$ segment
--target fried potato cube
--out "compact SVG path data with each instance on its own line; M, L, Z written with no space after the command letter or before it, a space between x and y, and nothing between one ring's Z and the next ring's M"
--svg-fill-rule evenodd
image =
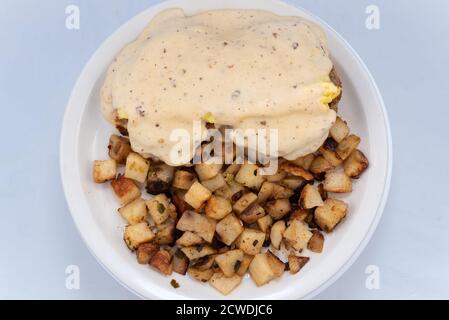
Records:
M258 196L257 202L260 203L264 203L271 198L272 198L274 192L274 188L275 184L272 182L267 181L263 183L259 191Z
M134 250L143 243L150 242L155 238L155 234L151 230L147 222L142 222L133 225L129 225L125 227L124 238L125 242L129 248L129 249Z
M313 185L307 184L303 189L300 196L300 206L305 209L309 209L323 205L323 201L317 187Z
M145 182L147 178L148 173L150 166L150 162L137 153L131 152L128 156L126 160L125 175L126 178L129 178L141 183Z
M193 260L201 258L205 256L211 255L216 253L216 250L211 247L207 245L197 245L199 246L186 247L181 249L181 251L190 259L188 260Z
M251 276L257 286L261 286L282 275L285 269L285 264L281 261L269 251L265 253L260 253L256 255L251 262L249 268L249 272Z
M301 157L298 158L292 161L291 162L296 165L301 167L306 170L309 170L310 166L313 161L315 157L315 155L313 154L308 154L308 155Z
M259 228L262 232L267 233L273 223L273 220L271 216L270 215L266 215L256 221Z
M208 242L211 243L213 239L215 233L216 225L216 221L208 218L193 211L185 211L179 220L176 227L178 230L185 231L190 231L195 233Z
M255 203L247 209L241 214L239 216L240 219L247 224L251 224L255 223L261 218L266 215L265 210L259 204Z
M173 204L170 203L169 200L165 194L159 194L150 199L146 201L147 208L150 215L156 224L156 225L160 225L166 221L171 215L173 211L177 211Z
M327 172L325 176L325 179L323 183L323 189L328 192L343 193L351 192L352 190L352 182L350 178L342 171L334 171L332 172Z
M174 176L172 184L173 187L176 188L184 190L188 190L194 182L196 178L194 174L188 171L183 170L179 170L174 173Z
M293 220L297 220L305 222L310 214L310 210L304 209L295 209L291 214L289 218L289 223Z
M94 161L93 172L93 176L94 182L99 183L103 183L107 181L115 179L117 172L116 160L96 160Z
M223 243L227 245L231 245L239 236L243 231L244 229L240 220L232 214L230 214L216 224L216 231L220 238Z
M290 199L277 199L279 200L275 200L267 202L264 207L265 211L275 220L277 220L281 219L288 214L291 210L291 204L289 200Z
M180 249L177 249L174 254L173 257L172 261L173 271L182 275L185 275L189 266L189 260L185 255Z
M269 175L265 176L267 182L272 182L276 183L282 181L287 175L288 174L284 171L278 170L275 174L271 175Z
M341 220L345 217L347 213L348 207L346 203L340 200L332 199L329 198L325 201L323 206L319 207L315 210L315 222L319 225L321 229L327 232L331 232Z
M147 192L153 195L157 195L158 194L168 192L169 188L174 176L174 172L175 168L164 163L156 163L158 164L151 165L150 169L148 173L148 179L147 177L146 188Z
M275 192L274 198L288 198L295 193L294 192L293 190L300 188L304 183L305 185L306 181L303 177L290 176L282 180L281 184L286 187L283 193L278 192L280 191Z
M215 262L215 255L208 255L210 256L205 256L196 260L195 261L192 265L192 267L201 271L204 271L212 268Z
M236 272L239 276L244 276L246 273L253 258L253 256L251 255L244 254L243 257L243 259L240 264Z
M341 141L338 145L336 152L340 158L340 159L345 160L358 146L361 140L358 136L351 134Z
M338 143L332 138L328 138L319 149L319 150L321 154L331 165L335 167L341 164L342 163L342 159L341 158L336 151L338 146Z
M369 164L369 162L365 155L359 150L355 149L345 161L344 164L344 171L346 175L352 178L357 179L358 179L363 172L368 168Z
M160 250L154 254L150 260L150 265L152 266L165 275L170 275L172 272L172 266L171 262L172 258L169 252L165 250Z
M350 130L346 122L339 117L337 117L335 122L332 127L331 127L329 132L331 137L337 142L340 143L343 139L347 137L350 132Z
M308 249L312 251L312 252L321 253L323 249L324 243L324 237L322 233L320 231L316 230L312 230L312 236L309 241L308 244Z
M215 261L222 271L226 277L230 277L234 275L239 268L241 263L243 260L244 252L240 249L236 249L234 250L230 250L222 254L220 254L215 257Z
M130 152L132 151L129 139L116 135L111 135L109 142L108 148L109 150L109 156L110 158L115 160L117 164L125 164L127 158Z
M111 186L121 205L125 205L138 198L141 196L141 192L133 180L127 178L121 175L119 175L116 179L111 182Z
M204 241L201 237L194 233L189 231L187 231L183 233L183 234L176 242L177 245L182 247L186 247L198 245L203 243Z
M329 171L334 169L335 168L334 166L330 164L330 162L326 160L323 156L317 156L314 160L311 165L310 170L313 174L317 174Z
M197 209L201 207L203 203L209 199L211 197L212 193L200 183L196 181L192 185L185 195L184 200L195 209Z
M138 198L124 206L118 209L118 211L123 218L131 225L139 223L145 220L147 215L147 208L145 204L145 202L142 198Z
M244 194L240 199L235 202L233 206L233 211L238 214L240 214L244 211L254 203L255 203L257 199L257 195L251 192Z
M205 282L209 281L209 279L213 276L214 272L214 270L212 269L203 270L199 270L195 268L191 267L189 267L187 271L188 274L193 278L198 281Z
M245 228L243 232L242 232L237 240L237 247L243 250L247 254L251 255L255 255L260 252L262 247L265 240L265 233L255 229Z
M214 219L219 220L225 217L230 213L232 212L232 207L231 203L228 199L221 197L213 195L208 200L205 208L205 212L208 217Z
M241 165L240 169L236 175L235 177L235 181L251 189L259 190L261 186L265 179L259 172L259 169L257 165L249 163L246 163Z
M175 240L175 222L171 220L168 221L163 224L158 226L158 231L154 240L154 242L160 245L171 245Z
M299 272L310 259L309 257L299 257L294 255L290 255L288 256L288 260L289 270L290 274L295 274Z
M307 227L306 224L298 220L292 220L290 224L284 232L283 236L287 243L296 250L301 250L306 248L309 241L312 236L312 234Z
M308 181L314 179L313 175L309 172L303 168L290 162L285 162L281 164L280 168L286 172L295 176L301 177Z
M284 221L283 220L279 220L271 227L270 236L271 243L274 248L278 250L280 249L280 245L283 238L284 233L286 229L286 226Z
M198 176L201 181L208 180L216 176L220 171L223 165L222 164L208 163L199 163L194 166L196 172Z
M291 197L294 193L294 191L286 187L282 186L278 184L274 184L273 189L273 196L272 194L273 199L277 200L278 199L286 199ZM292 177L294 178L298 178L304 180L303 178L297 177Z
M230 277L226 277L223 273L214 273L212 277L211 277L209 281L210 285L216 289L224 295L228 295L231 292L241 283L242 279L241 277L236 274Z
M216 176L210 179L202 181L202 185L208 189L209 191L214 192L219 189L225 186L226 185L226 181L222 174L217 174Z
M137 247L136 255L138 263L141 264L149 264L150 261L154 254L159 251L159 245L152 243L143 243Z

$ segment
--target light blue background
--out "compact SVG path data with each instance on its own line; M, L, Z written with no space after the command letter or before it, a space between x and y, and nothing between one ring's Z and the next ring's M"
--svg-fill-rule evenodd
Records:
M125 21L157 1L143 0L57 0L35 1L0 0L0 80L1 140L0 207L2 228L0 234L0 298L47 298L68 299L93 298L132 299L136 298L107 274L89 252L78 234L66 205L60 182L58 159L59 137L64 109L73 85L86 62L103 40ZM449 1L371 0L298 0L293 1L324 19L347 39L363 58L375 78L382 93L389 113L394 143L394 166L391 193L384 215L372 240L355 264L334 284L317 298L449 298L449 198L446 186L449 179L448 107ZM370 3L380 6L381 26L380 31L369 31L364 27L365 9ZM65 7L70 4L79 5L81 12L81 31L70 31L65 28ZM81 268L81 290L65 289L65 267L72 263ZM372 263L380 268L380 290L365 289L365 269Z

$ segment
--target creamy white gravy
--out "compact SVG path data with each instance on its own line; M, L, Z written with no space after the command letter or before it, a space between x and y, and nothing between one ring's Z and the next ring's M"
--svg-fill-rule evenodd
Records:
M247 10L217 10L186 16L181 9L169 9L157 15L134 41L125 47L110 66L101 93L103 114L112 124L117 113L128 118L128 131L132 146L136 152L153 155L170 164L169 153L175 143L168 139L172 130L180 128L192 132L192 120L200 120L207 112L213 115L216 125L228 125L238 128L277 128L279 133L279 155L291 159L316 151L325 139L336 115L321 98L327 96L330 83L329 74L333 66L328 54L325 34L317 25L298 17L281 17L265 11Z

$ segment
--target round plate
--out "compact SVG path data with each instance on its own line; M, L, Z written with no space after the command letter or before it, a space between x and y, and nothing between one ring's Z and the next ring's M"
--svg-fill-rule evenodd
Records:
M387 115L379 92L372 77L363 62L345 40L324 22L303 10L275 0L260 1L254 0L244 2L237 0L224 1L204 0L200 1L172 0L152 7L128 21L103 43L84 68L72 92L66 111L62 130L60 150L60 166L64 190L71 213L81 235L93 255L118 281L141 297L167 299L222 299L222 295L210 286L177 274L165 277L148 267L137 264L134 254L129 251L123 241L123 221L117 213L118 204L111 190L110 184L95 184L92 180L92 164L94 159L107 159L107 145L110 134L115 130L101 116L99 93L107 67L121 48L134 39L155 14L165 9L176 7L183 8L188 15L205 10L231 8L268 10L280 15L291 15L302 16L317 23L326 31L333 60L344 84L344 93L340 108L342 117L347 120L352 131L362 138L361 148L370 161L370 168L354 185L354 192L343 197L350 207L348 217L333 233L326 235L325 248L322 254L310 254L311 261L296 275L287 274L258 289L250 279L244 279L241 285L227 297L237 299L287 299L310 298L336 280L355 260L366 245L374 231L383 211L389 188L392 163L391 140ZM169 283L173 277L179 282L181 288L175 289Z

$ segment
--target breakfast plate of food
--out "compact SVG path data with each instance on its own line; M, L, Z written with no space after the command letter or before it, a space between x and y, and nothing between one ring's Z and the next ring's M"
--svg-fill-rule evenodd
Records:
M73 90L66 110L61 137L60 164L64 190L71 214L84 241L94 256L115 279L144 299L290 299L311 298L338 278L356 259L370 239L382 214L389 188L392 162L391 138L386 111L374 80L357 54L331 27L306 11L278 1L203 1L171 0L150 8L128 21L102 44L84 68Z

